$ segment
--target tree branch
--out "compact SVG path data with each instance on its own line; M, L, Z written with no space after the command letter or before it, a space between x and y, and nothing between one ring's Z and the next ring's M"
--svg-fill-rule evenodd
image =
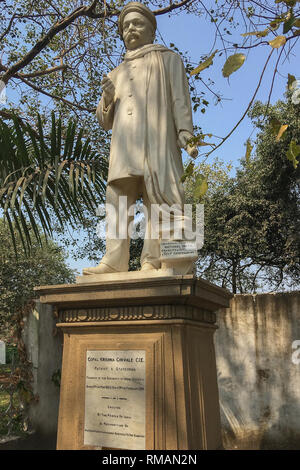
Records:
M110 9L107 4L102 12L97 13L94 11L99 0L94 0L90 6L82 6L77 8L69 15L62 19L52 26L44 37L36 43L32 49L19 61L8 69L1 78L5 84L23 68L31 62L42 50L46 48L51 41L57 34L65 29L77 19L84 16L92 18L106 18L119 15L120 11L114 9ZM170 6L152 12L156 15L161 15L182 7L196 0L183 0L181 2L169 5Z
M16 75L19 78L31 78L38 77L56 72L61 70L65 70L69 67L65 64L57 66L53 67L52 67L46 70L42 70L26 74L20 73Z
M174 10L182 7L189 4L193 3L196 0L184 0L178 3L170 4L168 7L162 8L158 10L153 11L154 15L158 16L163 14L168 13Z
M55 35L67 28L71 24L78 18L82 16L89 16L91 12L95 7L97 3L97 0L94 0L92 4L88 7L80 7L76 9L69 15L51 27L46 35L39 41L35 45L22 59L7 70L2 77L2 80L6 85L10 78L16 75L21 69L27 65L48 45Z
M9 23L7 27L3 33L0 38L0 43L6 35L7 35L11 28L14 20L17 16L17 15L18 14L14 13L11 18Z
M24 83L32 88L37 91L51 98L56 100L61 101L70 106L74 107L83 111L86 111L90 113L95 113L96 109L97 108L88 108L81 106L66 99L65 98L54 95L44 90L31 82L30 82L22 77L23 76L18 75L17 77L21 79Z
M221 146L232 134L240 124L243 120L247 114L253 102L260 87L262 80L264 74L268 63L274 50L272 48L263 69L256 89L247 107L247 108L240 119L230 132L224 137L220 143L209 152L206 154L206 158Z

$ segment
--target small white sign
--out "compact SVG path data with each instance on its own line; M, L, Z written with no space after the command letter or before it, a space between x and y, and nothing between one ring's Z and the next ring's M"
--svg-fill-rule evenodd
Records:
M197 259L198 255L197 250L197 246L195 241L161 241L160 246L160 254L161 252L160 260L179 259L183 258L186 259Z
M6 348L5 341L4 343L1 339L0 342L0 364L6 364Z

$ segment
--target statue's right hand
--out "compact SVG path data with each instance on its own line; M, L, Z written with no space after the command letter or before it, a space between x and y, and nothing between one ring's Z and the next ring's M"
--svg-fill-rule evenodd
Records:
M101 86L103 91L103 95L106 107L113 101L115 93L115 87L112 81L109 77L105 75L102 80L101 82Z

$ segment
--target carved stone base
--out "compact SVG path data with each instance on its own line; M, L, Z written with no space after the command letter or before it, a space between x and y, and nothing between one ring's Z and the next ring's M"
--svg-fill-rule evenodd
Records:
M220 427L219 405L213 337L215 329L215 311L220 307L228 306L231 295L226 291L192 276L177 276L177 277L113 283L37 287L41 301L54 305L58 322L57 327L62 329L64 334L64 345L57 448L62 449L179 449L217 449L222 447Z

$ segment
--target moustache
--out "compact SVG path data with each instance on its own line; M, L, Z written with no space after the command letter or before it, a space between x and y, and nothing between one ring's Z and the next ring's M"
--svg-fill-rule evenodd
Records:
M126 35L126 37L130 37L134 38L139 37L139 34L136 32L128 32Z

